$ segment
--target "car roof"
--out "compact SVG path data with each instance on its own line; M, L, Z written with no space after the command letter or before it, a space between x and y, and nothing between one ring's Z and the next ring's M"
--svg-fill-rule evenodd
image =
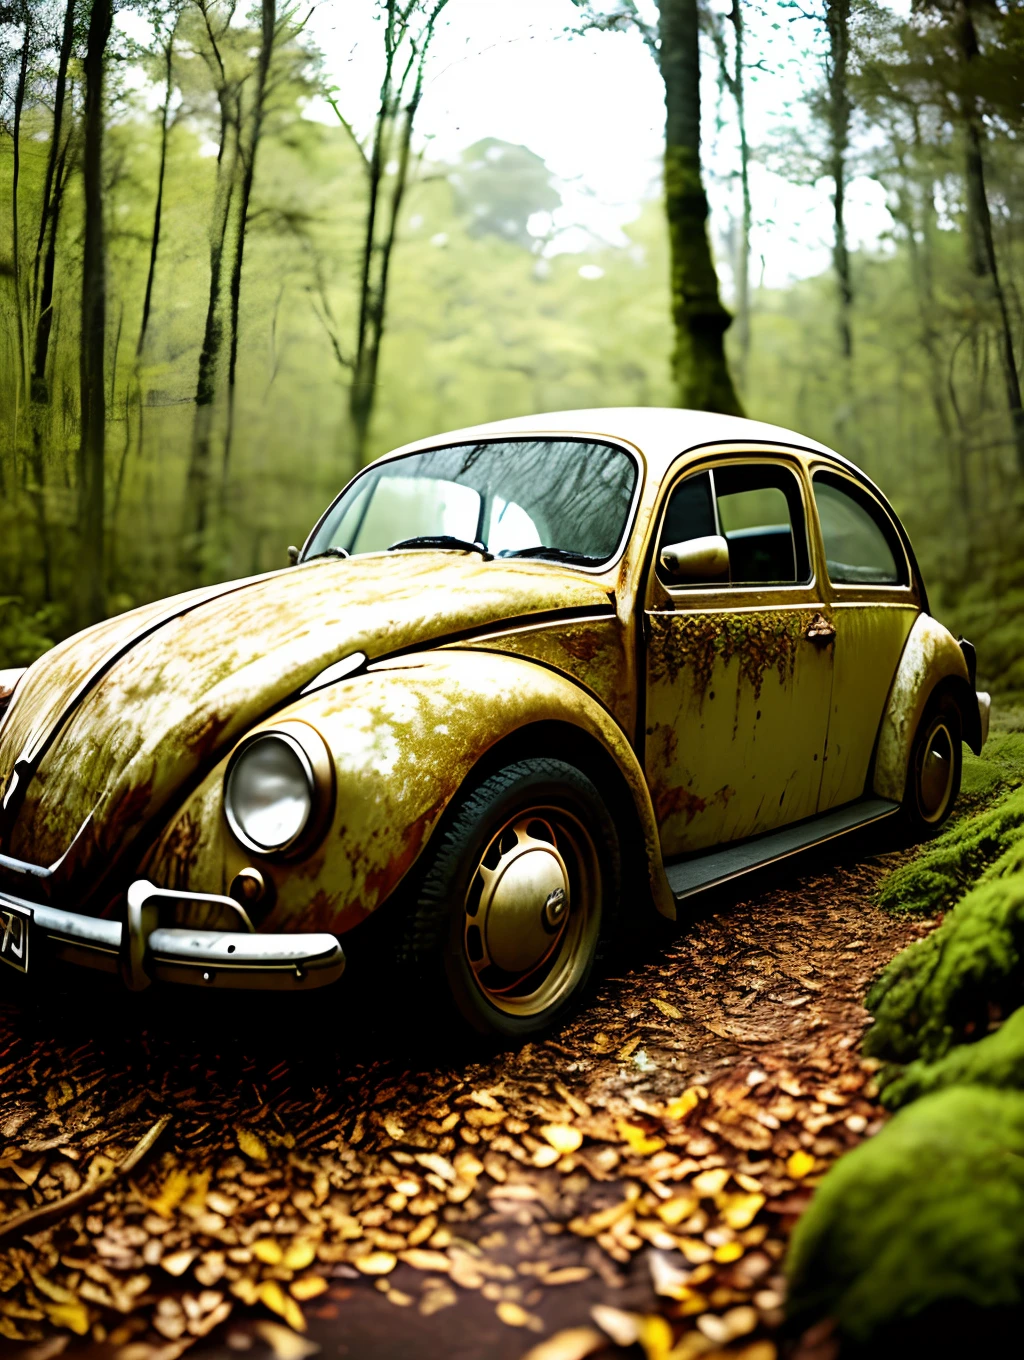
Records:
M681 453L715 443L753 442L793 447L822 455L854 471L870 487L870 480L848 459L805 435L768 423L717 413L676 408L642 407L595 408L534 414L491 422L442 433L403 446L387 457L436 446L442 442L466 442L503 436L538 434L560 434L585 435L629 442L641 450L655 479L660 479Z

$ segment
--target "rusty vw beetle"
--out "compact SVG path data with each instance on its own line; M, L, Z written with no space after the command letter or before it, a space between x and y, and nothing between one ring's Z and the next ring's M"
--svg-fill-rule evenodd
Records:
M61 643L25 671L0 674L0 886L3 962L30 971L50 956L119 974L133 990L156 984L308 990L337 981L367 919L377 912L392 963L436 990L471 1027L512 1038L553 1023L584 988L603 940L652 908L672 918L692 894L856 827L896 816L921 835L943 823L958 793L962 740L979 751L988 730L988 697L975 692L975 651L933 619L909 539L882 495L849 461L803 436L756 422L680 410L593 410L499 422L414 443L364 468L329 507L288 569L183 594L110 619Z

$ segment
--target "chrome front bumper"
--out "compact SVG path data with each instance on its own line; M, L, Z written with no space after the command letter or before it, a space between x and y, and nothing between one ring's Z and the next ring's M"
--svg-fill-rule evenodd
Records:
M141 991L154 981L234 989L305 991L329 985L342 977L346 958L336 936L325 933L293 934L256 934L245 913L233 900L214 895L182 893L159 889L141 879L129 888L126 924L62 910L0 892L0 919L7 917L7 929L0 932L4 960L22 971L29 971L30 940L42 935L55 956L64 961L120 975L130 990ZM234 930L204 930L162 926L159 919L161 902L184 900L221 905L235 914L241 928ZM10 922L11 915L26 924L12 936Z

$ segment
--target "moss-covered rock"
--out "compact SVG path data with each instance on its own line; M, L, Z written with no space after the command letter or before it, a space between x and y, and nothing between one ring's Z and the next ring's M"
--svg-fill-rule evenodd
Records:
M1017 1008L1024 982L1024 872L1013 872L980 885L966 896L935 931L899 954L878 978L866 997L876 1021L865 1037L866 1053L904 1063L918 1057L931 1062L943 1056L955 1043L984 1033L993 1007L1003 1015Z
M826 1176L794 1232L786 1267L790 1282L789 1319L800 1329L825 1316L835 1317L844 1336L859 1344L937 1304L958 1301L986 1308L1019 1306L1024 1300L1024 1093L958 1087L927 1096L899 1113L877 1136L845 1155Z
M882 1102L890 1108L896 1109L927 1094L955 1086L977 1086L1024 1091L1024 1007L1017 1009L998 1030L975 1043L958 1045L936 1062L915 1061L890 1076L882 1092Z
M894 871L882 885L879 901L889 912L931 914L950 909L966 888L979 880L1002 876L1018 866L1024 852L1024 789L1016 789L1003 796L996 804L982 813L958 820L913 861Z

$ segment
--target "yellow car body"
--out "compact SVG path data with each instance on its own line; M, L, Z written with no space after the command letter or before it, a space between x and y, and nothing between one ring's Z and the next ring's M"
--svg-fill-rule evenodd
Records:
M895 810L904 800L916 733L940 694L955 706L963 738L978 751L987 733L988 699L974 692L973 655L933 619L907 536L879 492L849 462L796 433L736 418L675 410L591 410L500 422L408 445L378 463L441 447L551 440L599 440L627 454L637 473L622 543L599 567L446 548L367 552L347 559L314 559L261 576L193 591L119 615L62 642L23 672L0 672L0 895L6 961L17 968L37 946L75 962L118 971L133 988L157 979L231 986L301 988L335 981L344 966L344 937L411 885L451 807L488 772L526 756L554 754L583 770L611 809L634 880L626 910L674 915L690 891ZM719 495L714 526L731 553L804 552L792 583L673 580L663 562L668 508L684 480L690 497L706 484L780 493L792 517L788 539L773 525L725 531L719 521L728 497ZM225 782L239 753L260 734L283 732L308 751L317 827L287 854L256 854L225 813ZM845 485L900 560L894 581L832 583L817 503L827 482L842 514Z

